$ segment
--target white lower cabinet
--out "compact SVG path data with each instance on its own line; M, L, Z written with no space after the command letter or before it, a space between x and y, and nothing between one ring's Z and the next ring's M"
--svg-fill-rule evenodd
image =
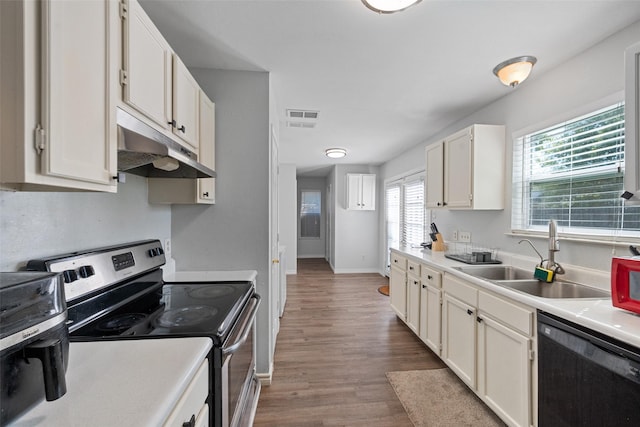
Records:
M445 293L443 299L443 348L442 355L443 359L452 370L467 384L472 388L476 388L476 362L475 358L476 350L476 334L475 307L464 302L447 293L445 288Z
M407 287L408 291L407 298L407 317L406 321L408 326L414 333L419 334L421 307L421 300L420 296L421 290L421 286L420 277L411 274L407 276Z
M407 289L406 274L405 270L391 264L389 284L390 300L391 307L402 320L406 322L407 314Z
M535 321L533 309L506 300L480 290L479 296L478 325L478 393L488 406L511 426L532 426L534 407L532 376L534 369L534 353L535 343L533 339Z
M449 367L504 421L511 426L529 426L533 424L533 402L532 375L534 367L533 349L535 345L533 338L534 328L534 310L506 299L480 290L473 285L445 273L443 304L443 358Z
M441 314L442 310L441 273L422 264L421 271L420 310L420 315L419 336L428 347L439 356L441 355Z

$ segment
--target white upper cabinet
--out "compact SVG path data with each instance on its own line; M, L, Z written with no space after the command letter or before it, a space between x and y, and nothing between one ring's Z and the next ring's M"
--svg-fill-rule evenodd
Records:
M444 142L439 142L426 147L426 169L427 173L426 186L426 207L431 208L444 207Z
M150 203L159 204L215 204L215 178L200 178L196 180L179 178L148 178L148 199ZM199 102L198 115L198 139L200 143L198 161L211 169L215 171L215 105L202 90L199 90L198 97Z
M504 208L505 152L505 133L504 126L496 125L473 125L454 134L437 143L426 147L427 189L426 203L429 208L444 207L454 209L499 210Z
M197 83L179 57L174 54L173 59L173 119L175 122L172 131L180 138L192 147L197 153L199 144L198 140L199 130L198 126L199 120L199 97L200 89Z
M176 141L198 154L199 144L199 86L179 57L175 54L168 43L136 0L127 0L122 7L124 43L123 68L121 72L122 96L124 105L131 107L131 112L155 127L177 137Z
M115 192L118 186L115 177L117 170L117 133L115 111L118 95L118 78L120 35L117 3L105 0L85 2L42 1L38 2L0 2L1 32L0 55L2 59L0 89L3 115L0 176L3 186L21 190L62 190L67 189Z
M348 210L375 210L375 200L376 174L347 174L347 201L346 205Z
M136 0L130 0L126 4L123 14L125 18L123 28L124 39L123 72L122 80L123 86L123 101L154 122L156 126L167 130L171 129L172 115L172 49Z

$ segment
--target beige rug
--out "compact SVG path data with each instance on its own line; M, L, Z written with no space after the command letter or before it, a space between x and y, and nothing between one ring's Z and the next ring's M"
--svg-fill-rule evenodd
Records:
M460 379L447 368L440 369L409 371L387 372L387 377L413 424L417 427L452 426L471 426L478 427L501 426L505 425Z

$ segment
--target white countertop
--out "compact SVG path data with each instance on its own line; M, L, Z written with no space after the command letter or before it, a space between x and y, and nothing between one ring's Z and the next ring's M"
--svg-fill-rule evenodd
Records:
M463 263L446 258L443 252L434 252L417 248L402 247L392 250L411 259L429 264L438 269L457 276L475 284L480 287L522 303L534 308L542 310L599 332L640 348L640 315L636 314L614 307L610 299L555 299L538 297L516 291L464 273L452 268L467 265ZM575 272L577 277L566 278L586 284L589 277L594 277L594 283L588 283L601 289L610 290L602 284L607 281L607 273L591 271L587 269L581 269L588 271ZM518 264L503 260L504 265Z
M244 281L255 281L257 276L257 271L253 270L230 270L228 271L189 271L163 272L163 280L166 282L221 282Z
M163 424L176 404L212 346L210 338L164 338L160 339L149 339L71 343L66 377L67 393L58 400L51 402L42 401L23 416L14 421L11 425L15 427L54 426L80 427L147 426L159 426Z

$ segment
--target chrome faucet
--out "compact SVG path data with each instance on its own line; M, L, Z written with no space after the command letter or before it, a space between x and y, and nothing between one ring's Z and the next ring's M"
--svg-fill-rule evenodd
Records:
M554 254L560 250L559 245L559 238L558 238L556 221L552 219L549 223L549 254L547 262L546 268L555 272L555 274L564 274L565 272L563 268L559 263L555 262Z
M557 226L555 220L551 220L549 224L549 239L548 258L544 259L529 239L522 239L517 243L527 242L533 249L540 258L540 267L553 271L555 278L555 274L565 274L564 268L554 260L554 254L559 251L559 240L557 232Z

